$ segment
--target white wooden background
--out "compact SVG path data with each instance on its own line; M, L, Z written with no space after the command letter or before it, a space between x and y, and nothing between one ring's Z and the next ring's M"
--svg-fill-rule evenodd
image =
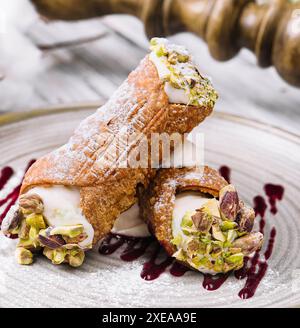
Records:
M122 82L139 61L147 53L148 43L144 34L142 25L136 18L118 15L76 23L46 23L41 21L31 28L30 34L36 43L43 45L51 45L61 42L96 36L103 33L103 37L92 42L79 44L71 47L43 51L45 58L53 63L49 69L42 73L34 86L34 94L27 109L52 105L103 100L107 99ZM217 62L210 57L206 45L197 37L191 34L184 33L171 37L174 41L185 45L190 49L199 65L202 72L212 77L215 87L218 91L220 96L216 109L220 111L238 114L249 117L296 132L300 132L300 90L289 86L279 78L273 69L260 69L255 64L255 57L245 49L234 59L225 63Z

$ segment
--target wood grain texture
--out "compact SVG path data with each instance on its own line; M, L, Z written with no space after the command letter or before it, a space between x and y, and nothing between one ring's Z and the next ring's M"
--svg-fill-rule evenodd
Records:
M42 73L34 84L35 91L27 109L52 105L80 102L104 100L110 96L136 66L147 51L148 42L145 36L141 22L133 17L117 15L107 17L103 19L96 19L74 23L46 23L41 21L31 28L31 36L38 44L48 44L90 36L106 31L107 35L93 42L63 49L48 51L44 53L44 60L49 62L49 69ZM173 41L184 44L191 50L202 71L212 77L214 84L220 95L216 110L223 112L239 114L287 129L297 133L300 127L300 91L283 82L272 68L261 69L256 66L255 59L250 52L244 50L234 59L225 63L218 62L211 58L206 45L196 36L186 33L181 33L171 38Z
M40 14L50 19L75 20L104 16L108 14L130 14L139 18L143 23L148 37L172 35L176 33L185 31L192 32L201 37L207 44L211 54L215 58L222 61L231 59L243 48L248 48L255 54L258 64L262 67L274 66L281 77L293 85L300 87L300 34L299 21L300 3L296 0L271 0L265 1L261 4L256 0L133 0L31 0Z

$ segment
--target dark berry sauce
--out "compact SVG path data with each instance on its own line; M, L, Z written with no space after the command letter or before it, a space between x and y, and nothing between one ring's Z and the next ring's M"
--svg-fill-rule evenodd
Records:
M276 214L278 210L276 205L277 203L277 201L281 201L283 197L284 193L284 188L280 185L276 185L269 183L264 186L264 188L265 192L268 197L269 203L271 207L270 212L275 215Z
M133 261L143 256L149 256L149 260L143 263L141 274L141 278L148 281L156 279L169 268L169 273L175 277L181 277L191 269L175 261L174 258L167 256L164 250L153 237L139 238L120 235L111 233L102 240L99 249L99 253L103 255L109 255L121 249L120 258L124 261L128 262ZM255 293L268 268L267 260L271 257L275 242L276 234L276 229L272 226L266 249L263 255L264 259L260 259L260 253L256 252L252 258L245 257L243 268L234 272L233 276L240 280L245 279L245 284L238 294L240 298L245 299L252 297ZM270 206L270 212L275 215L277 212L277 202L283 199L284 189L282 186L268 183L264 186L264 190L268 199ZM211 291L219 289L226 281L231 274L217 275L204 274L203 286L206 290ZM265 219L265 215L268 207L265 198L259 195L253 198L255 214L260 217L260 231L263 232L266 224ZM21 184L18 184L7 196L0 200L0 206L6 205L0 217L0 225L9 210L15 203L19 195ZM11 167L4 167L0 172L0 190L4 188L15 172ZM222 166L219 170L220 174L230 183L231 175L231 169L227 166ZM31 160L27 165L26 172L35 160Z
M219 168L219 172L222 177L229 183L231 182L231 169L227 166L222 166Z
M176 277L180 277L182 276L187 272L192 270L187 267L188 266L183 265L176 261L174 261L170 269L171 276L172 275Z
M21 187L21 183L15 187L4 199L0 199L0 207L4 205L6 206L4 210L0 216L0 225L10 209L16 202L19 196L20 189ZM5 167L1 170L0 177L0 190L4 188L6 184L14 174L14 170L10 167ZM26 170L25 168L25 173L29 168L35 161L36 160L31 160L27 165Z
M143 267L140 275L142 279L149 281L156 279L163 273L164 273L167 267L171 265L174 260L173 258L165 255L163 260L159 260L159 255L160 255L165 252L164 251L161 246L157 244L151 256L149 261L145 262L143 265Z
M108 234L102 241L99 247L99 253L103 255L109 255L113 253L126 243L126 248L122 252L120 256L121 260L129 262L135 260L145 254L145 252L150 245L154 241L153 237L149 237L143 238L126 236L113 233Z
M222 274L218 275L204 274L204 277L202 285L204 289L209 290L207 291L212 291L216 290L222 286L225 282L229 276L229 274Z

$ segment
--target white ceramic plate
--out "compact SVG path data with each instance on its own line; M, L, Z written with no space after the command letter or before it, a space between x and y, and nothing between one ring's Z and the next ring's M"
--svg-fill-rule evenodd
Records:
M81 268L73 269L66 266L54 266L41 257L31 266L20 266L15 263L14 254L15 242L0 236L0 306L37 307L113 307L117 306L180 307L211 307L216 306L245 307L296 306L300 304L300 201L300 179L299 175L300 161L300 137L270 126L240 117L216 113L199 126L205 134L205 162L217 168L224 164L232 169L231 180L238 188L243 199L252 205L254 196L260 195L266 200L268 207L265 217L266 223L265 231L266 242L259 259L264 262L264 251L267 246L271 229L276 226L276 236L272 255L268 261L268 269L252 298L242 299L237 295L244 286L247 279L238 280L231 276L217 291L207 291L202 286L203 277L200 273L188 272L182 277L178 278L171 275L168 269L157 280L147 281L140 278L142 266L149 259L151 248L140 258L132 262L120 261L119 251L109 256L99 255L96 249L88 254L85 264ZM36 158L64 143L81 120L94 110L94 106L78 106L50 111L37 112L19 116L11 116L0 119L0 167L9 165L17 169L23 169L30 158ZM278 213L274 215L270 213L270 207L263 188L266 183L284 186L285 191L282 201L277 202Z

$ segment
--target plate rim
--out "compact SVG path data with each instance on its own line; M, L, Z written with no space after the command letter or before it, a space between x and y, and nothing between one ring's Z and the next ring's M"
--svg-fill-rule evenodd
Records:
M95 101L91 102L82 102L50 106L40 107L22 112L7 113L0 115L0 127L14 123L30 119L37 117L41 117L49 115L58 114L66 112L95 109L103 105L106 101ZM272 124L260 121L259 119L250 118L242 115L227 113L217 110L212 113L211 117L215 117L227 120L233 122L237 122L247 126L255 127L259 129L285 138L300 145L300 133L293 132Z
M84 110L89 110L96 109L103 105L105 101L92 101L88 102L79 102L66 104L46 106L19 112L7 113L0 115L0 129L4 126L15 123L24 121L38 117L42 117L50 115L60 114L70 112L74 112ZM261 120L246 117L242 115L227 113L215 110L211 116L229 121L234 123L234 122L242 124L246 126L258 128L263 131L269 132L299 145L300 147L300 134L295 133L275 125L260 121ZM291 308L300 308L300 303L296 303L285 306Z

